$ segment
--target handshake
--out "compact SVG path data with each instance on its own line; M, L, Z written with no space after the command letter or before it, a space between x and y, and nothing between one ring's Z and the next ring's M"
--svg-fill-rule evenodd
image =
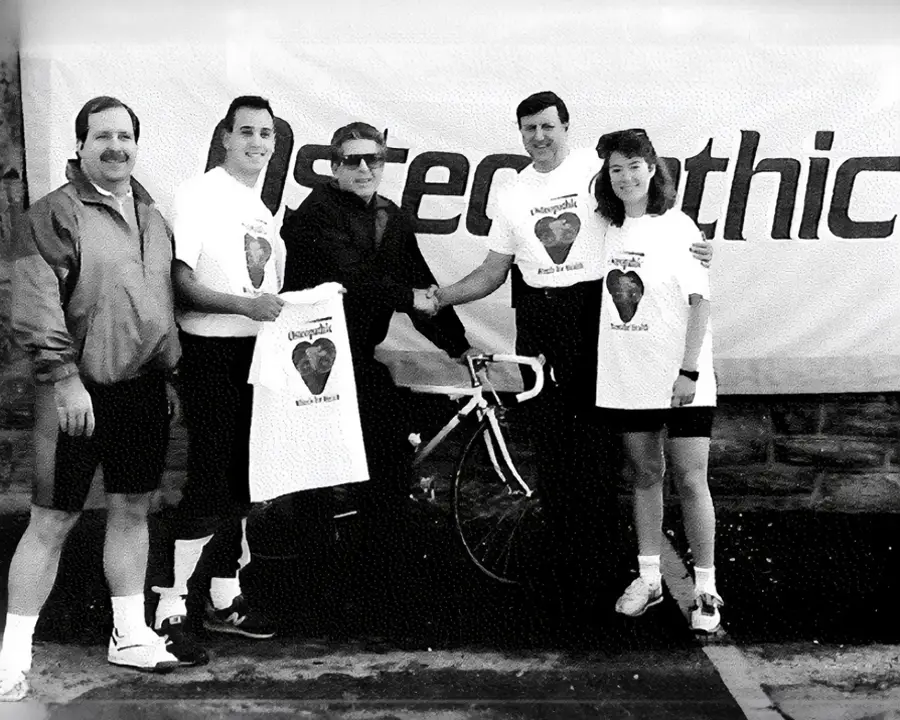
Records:
M413 289L413 309L429 317L436 315L444 306L441 301L440 294L441 290L438 286L434 284L425 289L419 288Z

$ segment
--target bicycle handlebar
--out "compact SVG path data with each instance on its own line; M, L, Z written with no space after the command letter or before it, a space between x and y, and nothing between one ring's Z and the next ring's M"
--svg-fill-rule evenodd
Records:
M534 372L535 380L533 386L516 395L516 401L520 403L533 398L541 392L544 382L544 370L543 366L545 361L543 354L539 357L526 356L511 354L482 354L467 356L467 364L474 384L480 384L477 377L476 362L486 363L491 362L504 362L530 366Z

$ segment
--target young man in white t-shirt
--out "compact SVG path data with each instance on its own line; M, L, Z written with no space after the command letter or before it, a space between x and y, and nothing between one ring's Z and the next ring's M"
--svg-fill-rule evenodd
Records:
M481 265L457 283L435 290L436 307L463 304L485 297L501 287L515 263L523 281L513 283L513 304L516 309L516 353L545 357L554 382L548 382L540 397L528 404L533 415L531 441L535 447L543 497L562 547L557 548L561 559L581 555L584 568L568 562L571 583L583 585L585 572L603 576L601 565L616 561L606 549L618 540L616 488L619 473L618 448L610 439L606 428L593 422L593 399L595 394L598 320L602 294L603 246L606 224L597 214L589 186L602 165L594 153L570 149L568 142L569 112L564 102L552 91L534 93L519 104L516 113L523 144L533 162L520 172L516 182L498 197L498 210L490 231L487 256ZM701 261L711 259L710 244L698 242L690 249ZM602 468L606 476L598 483L597 468ZM588 532L597 532L599 537L583 538Z
M282 287L285 252L271 212L263 203L255 185L275 147L274 115L267 100L256 96L241 96L232 101L222 126L221 139L225 152L224 164L186 182L177 189L172 216L175 239L174 286L182 308L178 317L183 354L179 372L179 389L188 435L187 478L180 503L171 511L170 585L153 587L160 596L155 625L159 633L175 640L185 665L206 663L208 654L185 634L187 584L205 547L212 575L203 625L210 631L267 639L275 632L269 621L251 609L241 591L239 572L251 559L244 532L250 503L248 471L252 389L248 379L256 335L262 323L277 319L284 301L276 295Z

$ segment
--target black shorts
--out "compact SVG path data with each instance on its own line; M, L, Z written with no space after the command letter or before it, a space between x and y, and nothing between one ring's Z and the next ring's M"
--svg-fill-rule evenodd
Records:
M693 407L641 410L598 408L598 413L611 431L619 433L646 432L657 432L667 428L669 438L682 437L711 437L714 412L714 407Z
M60 431L52 384L40 384L36 389L34 435L36 462L32 498L34 504L45 508L74 512L82 510L98 466L102 466L104 487L108 494L145 494L157 489L165 466L170 421L164 373L152 372L134 379L106 385L85 384L91 397L95 420L95 429L91 437L69 435Z

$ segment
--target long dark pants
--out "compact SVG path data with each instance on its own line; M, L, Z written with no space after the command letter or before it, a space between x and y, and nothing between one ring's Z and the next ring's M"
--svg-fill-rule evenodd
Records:
M541 496L547 510L554 542L552 546L558 568L556 576L565 597L577 594L579 587L590 587L601 582L618 529L617 485L621 463L620 449L608 429L599 422L595 408L595 397L601 280L553 290L532 290L519 296L516 307L516 353L535 356L543 353L547 360L545 390L522 408L529 406L530 436L536 453Z
M249 444L253 389L247 381L256 338L203 337L182 332L180 336L182 349L178 388L188 439L187 475L181 502L166 514L167 555L165 567L171 574L175 540L194 539L213 535L204 552L206 567L213 577L234 577L238 570L242 549L242 519L247 517L250 507L249 478Z

